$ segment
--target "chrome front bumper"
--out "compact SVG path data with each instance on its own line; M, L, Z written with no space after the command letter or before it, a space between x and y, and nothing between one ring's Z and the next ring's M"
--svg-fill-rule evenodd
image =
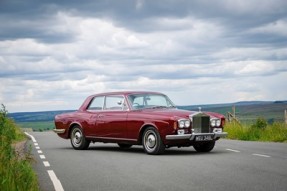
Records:
M65 129L53 129L53 130L55 133L60 134L65 133Z
M191 140L191 141L195 139L196 136L211 136L214 140L218 138L222 138L227 136L228 133L226 132L222 132L220 133L195 133L191 134L175 135L166 135L166 140L183 140L187 139Z

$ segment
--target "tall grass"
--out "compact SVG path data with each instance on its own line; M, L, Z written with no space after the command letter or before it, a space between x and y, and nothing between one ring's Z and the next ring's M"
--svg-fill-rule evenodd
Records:
M17 125L18 125L22 128L32 128L34 132L35 131L48 131L53 129L54 127L54 121L37 121L33 122L18 122Z
M261 118L258 118L256 122L250 125L242 125L235 122L231 122L226 124L224 130L229 133L228 134L228 138L231 139L242 140L255 141L259 141L280 142L287 142L287 126L285 123L281 123L277 122L271 124L267 124L266 120Z
M28 154L21 159L15 152L14 148L12 147L12 143L22 140L25 140L25 137L21 131L17 127L14 122L7 117L7 112L3 104L0 110L0 190L3 191L34 191L39 190L36 176L31 166L30 161Z

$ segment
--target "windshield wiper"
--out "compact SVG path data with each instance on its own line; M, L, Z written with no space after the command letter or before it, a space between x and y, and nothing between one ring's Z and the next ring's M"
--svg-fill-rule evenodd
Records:
M163 108L167 108L167 106L151 106L153 107L149 107L147 108L154 109Z

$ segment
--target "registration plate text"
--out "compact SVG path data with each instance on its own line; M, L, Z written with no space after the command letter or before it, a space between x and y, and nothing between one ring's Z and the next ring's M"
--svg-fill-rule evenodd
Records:
M201 136L196 136L195 139L195 141L209 141L213 140L211 136L209 135L199 135Z

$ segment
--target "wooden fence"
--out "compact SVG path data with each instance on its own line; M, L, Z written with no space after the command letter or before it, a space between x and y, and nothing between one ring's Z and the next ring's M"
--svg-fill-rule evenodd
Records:
M227 112L227 121L230 122L232 121L238 123L240 126L241 124L239 120L236 116L236 109L234 105L232 108L232 114L231 112Z
M227 112L227 121L230 122L232 121L237 123L240 124L241 124L239 120L236 116L236 109L234 105L232 108L232 114L231 112ZM285 110L284 113L284 119L286 125L287 123L287 110Z

